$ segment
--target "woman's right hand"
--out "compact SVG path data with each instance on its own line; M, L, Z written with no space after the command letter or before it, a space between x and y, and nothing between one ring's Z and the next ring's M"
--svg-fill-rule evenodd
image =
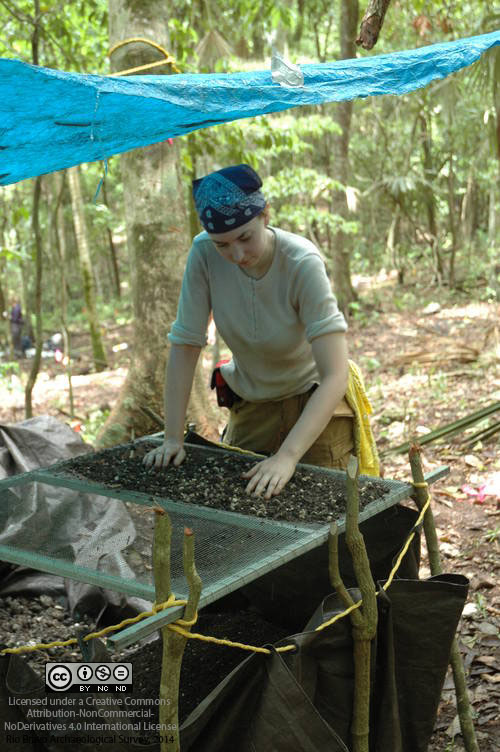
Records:
M143 458L143 462L146 466L155 470L168 467L171 462L174 466L178 466L182 463L186 456L183 444L174 439L167 439L159 446L148 452Z

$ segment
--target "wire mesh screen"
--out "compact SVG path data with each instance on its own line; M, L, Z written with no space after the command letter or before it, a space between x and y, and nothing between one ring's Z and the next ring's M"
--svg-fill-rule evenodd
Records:
M119 487L119 476L111 474L111 481L94 480L75 473L70 460L49 468L11 477L0 482L0 558L9 561L132 595L154 599L151 557L154 521L153 506L160 504L170 515L173 527L171 562L173 591L179 596L185 595L186 589L182 567L182 542L184 526L193 529L196 537L196 565L203 582L202 605L214 600L324 542L328 537L329 522L311 524L301 521L282 521L210 507L200 503L186 503L175 498ZM377 498L363 508L359 519L365 520L408 496L411 487L398 481L369 479L370 483L380 486ZM345 482L345 473L303 465L309 474L309 486ZM109 464L110 459L139 446L141 442L83 457ZM219 449L196 447L212 461L228 453ZM345 514L337 519L340 532L344 529Z

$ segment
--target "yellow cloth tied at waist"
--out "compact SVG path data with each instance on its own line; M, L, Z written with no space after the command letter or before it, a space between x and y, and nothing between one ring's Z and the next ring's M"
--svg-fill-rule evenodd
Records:
M380 473L380 462L369 418L373 411L372 407L367 395L361 371L353 361L349 360L349 371L348 384L345 396L347 402L354 414L354 436L355 452L358 459L360 473L378 477Z

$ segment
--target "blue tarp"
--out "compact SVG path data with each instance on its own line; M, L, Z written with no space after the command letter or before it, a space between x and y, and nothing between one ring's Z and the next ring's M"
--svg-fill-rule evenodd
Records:
M273 82L270 71L262 71L226 74L178 74L167 76L142 76L112 77L67 73L6 59L0 59L0 184L7 184L81 163L105 159L109 156L204 128L242 118L285 110L292 107L387 94L400 95L424 86L473 63L487 50L500 43L500 30L489 34L427 46L412 50L321 64L301 65L305 85L300 88L283 87Z

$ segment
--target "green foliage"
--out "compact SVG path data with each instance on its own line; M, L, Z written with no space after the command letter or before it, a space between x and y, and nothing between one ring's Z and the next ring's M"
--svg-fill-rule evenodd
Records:
M172 44L172 49L177 65L184 72L189 72L190 68L195 66L189 65L189 59L192 55L192 52L199 39L198 34L191 24L189 19L184 17L182 19L174 17L169 19L168 25Z
M110 325L124 325L132 322L132 304L129 296L125 296L119 300L104 300L98 299L96 303L98 318L103 326ZM83 307L83 301L79 298L75 298L69 302L69 316L73 328L77 331L81 329L86 329L87 323L86 313ZM46 317L46 328L48 328L48 322L52 321L54 330L60 326L60 321L55 314L52 318Z
M103 71L107 66L107 0L88 0L61 4L55 0L45 0L40 6L40 16L37 23L40 39L40 64L51 67L92 73ZM2 37L0 41L0 56L19 58L28 62L32 62L31 41L36 21L33 14L34 6L32 0L7 0L0 5L0 20L2 24Z
M19 364L15 361L8 361L4 362L0 362L0 380L6 388L10 391L13 389L12 383L12 375L20 376L20 371Z
M110 412L110 409L100 409L100 408L90 412L81 429L83 438L85 442L94 445L96 442L98 434L108 417Z
M264 183L264 191L274 210L274 223L290 230L308 235L314 234L323 239L330 231L333 235L340 230L347 234L356 234L359 230L359 224L354 221L348 221L329 210L330 198L333 191L342 190L343 186L331 178L311 168L297 167L283 169L275 175L268 177Z
M486 541L490 543L494 543L500 540L500 525L499 525L494 528L489 529L484 537Z

